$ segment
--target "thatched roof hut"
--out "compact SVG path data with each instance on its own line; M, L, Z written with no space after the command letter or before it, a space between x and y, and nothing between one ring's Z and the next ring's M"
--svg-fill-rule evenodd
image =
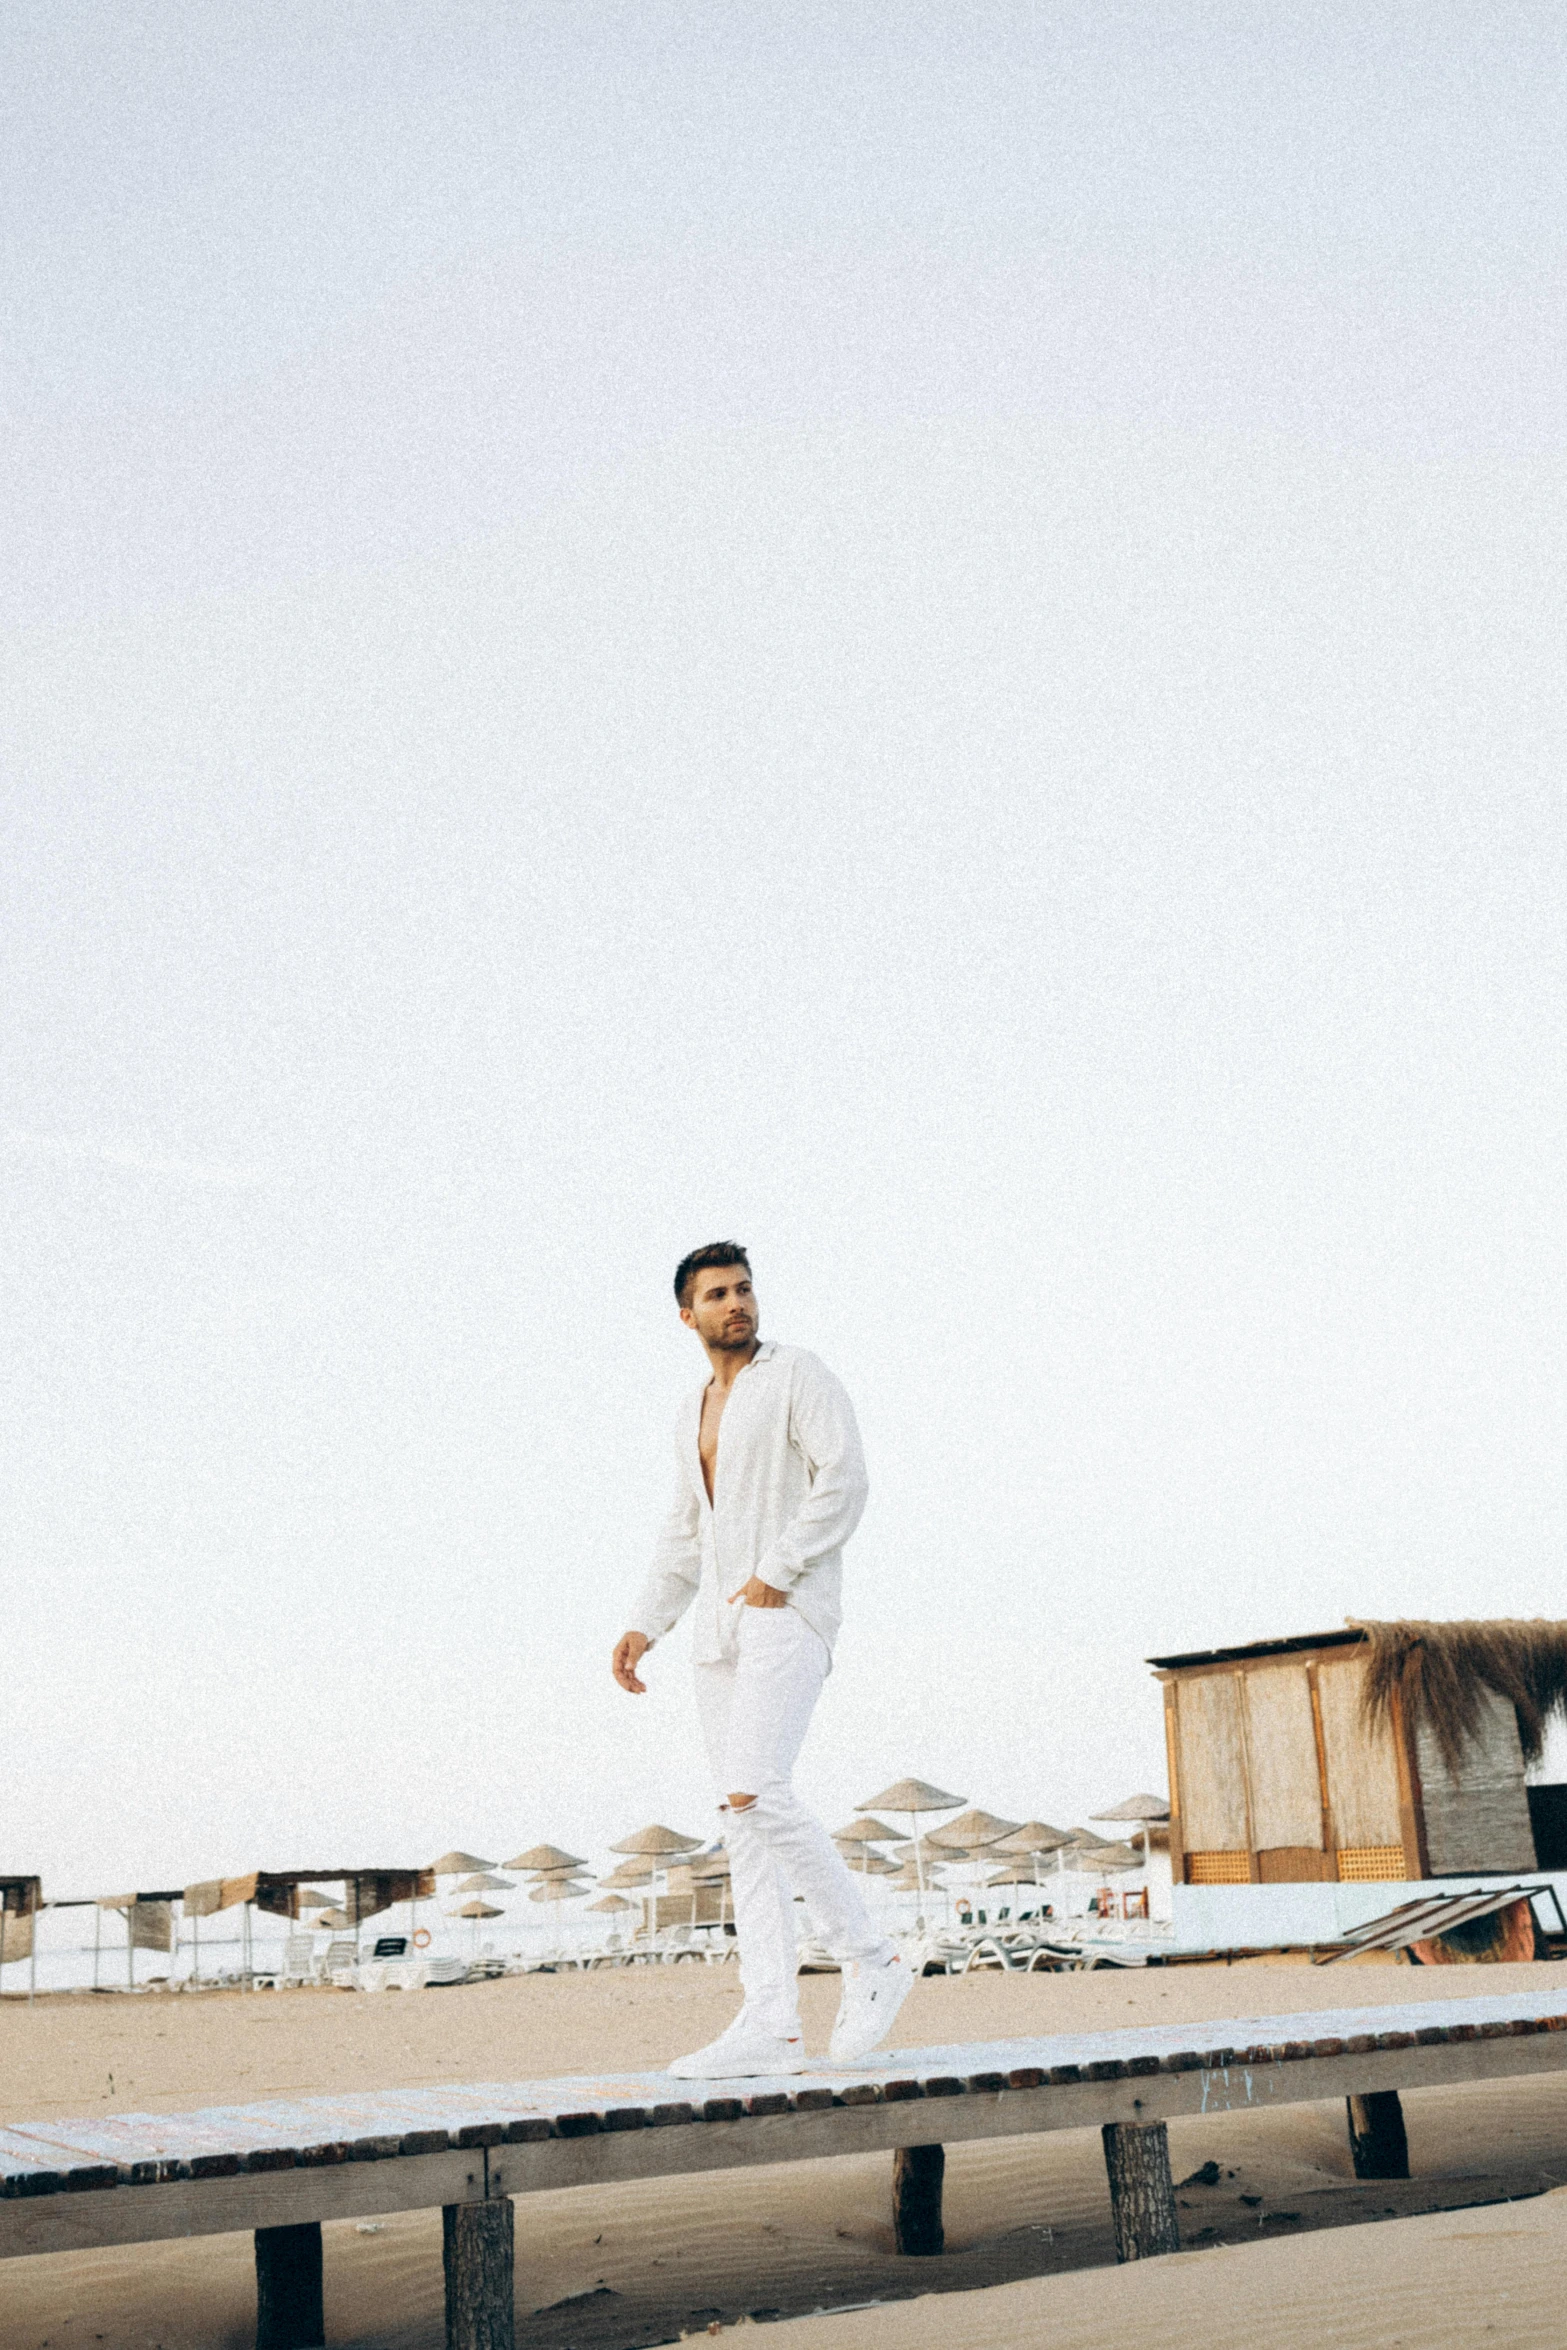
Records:
M1567 1622L1353 1622L1341 1630L1150 1660L1164 1685L1171 1786L1170 1859L1177 1884L1405 1880L1567 1866L1567 1845L1558 1851L1561 1790L1527 1786L1526 1765L1539 1757L1550 1715L1567 1715Z

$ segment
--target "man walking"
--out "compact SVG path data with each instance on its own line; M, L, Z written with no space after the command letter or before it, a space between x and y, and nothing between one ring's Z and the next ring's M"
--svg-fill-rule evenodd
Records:
M835 2060L859 2061L885 2038L912 1983L912 1969L871 1923L861 1890L823 1828L793 1792L791 1774L827 1673L841 1617L842 1548L863 1513L868 1486L854 1412L840 1383L814 1355L759 1339L759 1313L746 1252L738 1243L715 1243L683 1258L673 1284L682 1319L706 1348L711 1377L687 1399L676 1424L677 1492L628 1630L613 1651L613 1677L629 1693L646 1692L636 1669L647 1650L697 1602L693 1654L697 1701L729 1855L744 1999L739 2016L715 2043L669 2067L680 2078L718 2078L803 2071L793 1894L798 1889L816 1935L842 1967L843 1991L829 2052Z

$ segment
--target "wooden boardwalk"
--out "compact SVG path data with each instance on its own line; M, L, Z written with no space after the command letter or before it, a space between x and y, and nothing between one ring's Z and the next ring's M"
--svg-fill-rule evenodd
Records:
M1122 2259L1174 2248L1177 2240L1163 2125L1170 2119L1341 2095L1350 2101L1351 2141L1361 2175L1400 2175L1405 2168L1399 2090L1567 2068L1567 1995L1543 1991L954 2046L899 2051L862 2066L732 2083L679 2083L663 2073L626 2073L253 2103L174 2114L127 2114L41 2122L0 2130L0 2258L236 2230L256 2230L261 2350L297 2350L320 2341L320 2222L440 2205L445 2209L449 2340L455 2350L504 2350L511 2340L512 2197L540 2190L886 2149L895 2155L895 2217L903 2249L940 2250L940 2148L959 2140L1101 2126Z

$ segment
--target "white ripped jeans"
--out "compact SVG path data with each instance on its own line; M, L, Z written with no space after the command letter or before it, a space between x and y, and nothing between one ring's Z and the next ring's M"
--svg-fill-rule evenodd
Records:
M838 1961L891 1958L894 1948L873 1926L860 1888L821 1824L795 1796L790 1777L831 1661L825 1644L792 1606L761 1610L736 1601L738 1649L734 1659L694 1666L698 1711L719 1801L723 1837L730 1856L732 1892L747 2016L763 2032L787 2038L800 2035L794 1893L802 1895L814 1935ZM727 1798L741 1792L757 1798L751 1806L735 1810Z

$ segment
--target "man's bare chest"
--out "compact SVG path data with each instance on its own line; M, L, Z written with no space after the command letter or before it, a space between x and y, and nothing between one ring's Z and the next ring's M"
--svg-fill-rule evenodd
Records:
M714 1498L720 1428L729 1398L729 1391L713 1387L704 1392L698 1434L698 1450L705 1488L710 1505Z

